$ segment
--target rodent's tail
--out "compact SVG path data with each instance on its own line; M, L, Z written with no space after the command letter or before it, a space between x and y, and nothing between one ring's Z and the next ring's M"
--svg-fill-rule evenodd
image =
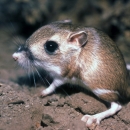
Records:
M128 69L130 72L130 64L126 64L127 71Z
M124 92L122 91L124 93L120 93L119 99L119 103L120 102L124 104L128 103L129 101L130 103L130 85L128 86L127 87Z

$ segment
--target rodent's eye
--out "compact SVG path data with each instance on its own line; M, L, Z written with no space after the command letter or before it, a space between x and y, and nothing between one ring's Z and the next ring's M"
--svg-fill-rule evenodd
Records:
M53 54L54 53L57 48L58 50L58 44L56 42L52 41L47 41L44 45L45 51L49 54Z

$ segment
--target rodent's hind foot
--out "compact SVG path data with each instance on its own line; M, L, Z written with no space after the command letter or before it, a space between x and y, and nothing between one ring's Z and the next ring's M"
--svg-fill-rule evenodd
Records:
M89 127L91 127L92 125L96 125L95 126L100 124L101 121L105 118L113 115L120 110L121 110L122 106L119 104L115 102L111 102L111 105L109 109L103 112L93 115L85 115L80 119L84 122L86 122L86 126Z

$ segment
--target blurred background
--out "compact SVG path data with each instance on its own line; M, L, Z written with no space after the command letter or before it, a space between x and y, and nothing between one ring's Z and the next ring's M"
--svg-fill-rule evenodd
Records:
M103 31L109 35L118 45L124 56L126 62L130 64L130 0L0 0L0 78L14 80L18 75L22 75L23 71L19 68L17 69L16 65L13 60L12 57L13 52L16 50L16 44L23 42L37 29L42 26L53 21L63 20L67 19L71 19L73 23L85 26L91 26L99 29Z

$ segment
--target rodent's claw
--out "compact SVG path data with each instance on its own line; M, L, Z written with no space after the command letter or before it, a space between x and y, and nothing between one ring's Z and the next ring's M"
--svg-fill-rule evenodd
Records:
M39 94L40 99L41 98L43 98L47 96L47 95L42 92Z
M86 126L89 127L93 126L94 124L94 126L99 125L101 120L99 120L101 119L94 115L84 115L81 119L81 121L86 122Z
M48 89L49 88L45 89L40 93L39 97L43 98L52 94L52 93L47 91Z

